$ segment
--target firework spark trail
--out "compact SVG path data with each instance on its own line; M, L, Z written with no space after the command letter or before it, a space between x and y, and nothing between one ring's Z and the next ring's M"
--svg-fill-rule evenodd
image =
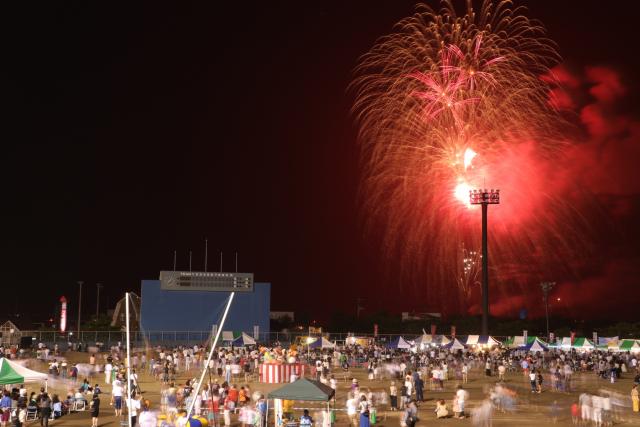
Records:
M541 79L559 60L554 43L546 38L543 26L525 17L523 8L513 8L510 1L484 1L478 14L467 2L466 14L458 16L451 1L444 0L438 12L421 4L416 14L399 22L392 34L382 38L361 60L352 87L356 96L354 108L360 127L364 173L362 185L364 206L370 227L383 227L386 253L401 262L403 271L411 272L426 280L429 297L448 299L452 283L460 282L460 246L479 248L479 214L465 202L470 188L500 186L505 203L492 210L491 260L494 267L519 265L525 277L553 268L570 269L577 245L584 245L584 229L569 225L576 222L576 212L553 185L557 174L552 165L564 143L561 117L549 106L549 82ZM463 308L468 303L469 289L461 289L459 300Z

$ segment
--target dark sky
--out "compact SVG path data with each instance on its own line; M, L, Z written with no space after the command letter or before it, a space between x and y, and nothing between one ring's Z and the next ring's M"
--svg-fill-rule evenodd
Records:
M202 269L205 237L209 240L209 268L218 268L218 251L224 251L224 270L233 270L233 252L239 252L239 270L254 272L256 280L273 282L272 309L310 310L314 316L327 315L323 305L353 310L356 296L364 297L367 308L422 309L437 310L437 306L421 303L397 290L398 279L382 274L388 270L362 229L356 203L359 173L356 129L349 111L353 97L346 91L359 56L366 52L379 36L389 33L394 23L414 10L414 1L351 1L311 2L155 2L126 4L47 2L39 5L21 2L12 10L3 5L2 22L3 67L0 71L1 99L4 107L3 144L2 250L4 286L12 289L10 311L36 311L35 317L48 316L60 295L67 295L75 308L78 280L84 280L89 314L95 305L95 282L104 283L104 302L111 304L126 290L138 291L141 278L157 278L159 270L172 268L173 249L178 250L178 269L188 269L188 250L194 250L194 269ZM531 16L543 20L566 62L576 68L594 65L613 66L636 94L634 76L640 75L637 51L637 22L635 11L605 9L600 1L562 2L537 0L529 5ZM638 255L636 246L625 247L629 258ZM637 104L625 107L637 114Z

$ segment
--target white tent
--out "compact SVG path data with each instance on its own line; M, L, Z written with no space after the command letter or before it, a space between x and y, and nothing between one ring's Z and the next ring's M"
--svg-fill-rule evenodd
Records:
M398 349L409 349L412 347L410 343L407 342L404 338L400 336L394 339L390 342L387 344L387 348Z
M443 335L441 336L440 337L440 345L448 345L451 341L450 339Z
M418 346L423 345L430 344L434 342L434 338L432 335L428 334L424 334L414 340L415 345Z
M456 338L455 339L443 347L445 347L451 350L458 350L463 349L465 348L461 341Z
M491 336L484 335L468 335L465 344L468 345L480 345L487 346L491 347L500 345L500 342Z
M334 348L335 344L331 342L327 339L323 337L322 337L309 344L309 349L323 348L321 349L328 348Z

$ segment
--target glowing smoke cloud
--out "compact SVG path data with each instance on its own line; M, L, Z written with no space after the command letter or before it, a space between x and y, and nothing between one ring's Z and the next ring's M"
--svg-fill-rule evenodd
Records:
M460 308L468 309L472 284L460 284L464 277L462 247L469 251L479 250L479 211L468 204L468 190L474 188L501 188L503 203L491 211L490 259L492 267L500 270L503 292L507 293L546 276L548 270L572 271L577 260L576 248L584 252L586 232L573 205L560 191L567 188L553 181L559 176L554 166L564 145L563 128L565 124L549 102L549 82L541 79L559 60L553 42L546 38L543 27L523 15L523 8L512 8L510 1L484 1L477 13L468 1L465 14L458 16L451 1L443 1L441 10L437 12L421 4L416 14L399 22L394 33L384 37L361 59L352 88L356 95L354 110L359 123L364 171L362 182L363 206L370 228L381 230L386 254L414 279L418 289L441 302L458 302ZM452 295L451 288L455 282L460 292Z

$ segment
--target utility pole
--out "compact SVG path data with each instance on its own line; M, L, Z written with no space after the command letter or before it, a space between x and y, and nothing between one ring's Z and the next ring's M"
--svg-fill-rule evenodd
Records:
M482 335L488 335L489 301L489 285L488 262L488 228L487 224L488 204L500 204L500 190L473 190L469 192L470 198L470 204L475 205L481 204L482 210L482 331Z
M360 312L365 308L361 305L362 301L362 298L356 298L356 315L358 320L360 316Z
M78 342L80 342L81 314L82 293L82 286L84 282L82 281L78 281L79 287L79 291L78 312L78 319L77 323L78 337Z
M542 282L540 284L543 294L543 299L545 307L546 327L546 333L547 341L549 338L549 325L548 294L551 289L555 286L556 282Z
M97 292L96 311L96 322L98 322L99 312L100 293L100 291L103 286L100 282L96 284L97 288Z

